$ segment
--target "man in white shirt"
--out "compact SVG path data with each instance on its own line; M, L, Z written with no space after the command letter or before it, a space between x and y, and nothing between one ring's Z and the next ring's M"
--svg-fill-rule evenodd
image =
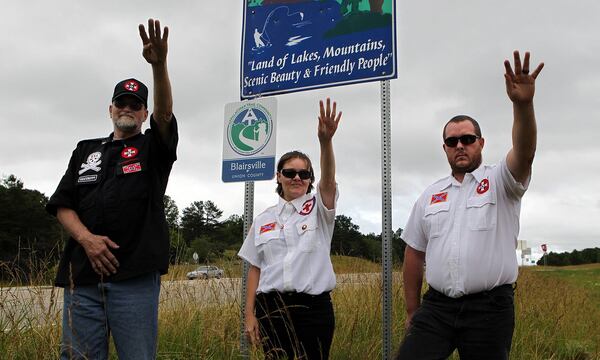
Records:
M478 122L466 115L459 115L448 121L443 130L444 149L452 171L451 175L429 186L415 204L402 236L407 245L405 253L403 273L407 314L405 338L397 355L398 359L445 359L457 348L462 359L508 359L514 326L513 285L517 279L518 269L515 252L519 226L520 201L528 186L536 147L536 125L533 102L536 79L543 67L543 62L529 75L529 52L525 53L523 65L518 51L514 51L514 72L508 59L504 62L507 95L513 104L514 120L512 134L512 147L505 159L493 166L481 165L484 142ZM429 288L421 303L421 288L425 262L426 266L426 278Z

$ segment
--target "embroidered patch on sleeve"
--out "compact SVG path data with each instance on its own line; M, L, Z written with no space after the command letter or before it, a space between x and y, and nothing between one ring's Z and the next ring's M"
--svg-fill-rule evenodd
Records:
M261 226L260 229L260 234L270 231L274 230L276 227L277 223L275 222L267 224Z
M431 198L430 205L433 204L444 202L448 201L447 200L448 194L447 192L445 192L441 193L433 194Z

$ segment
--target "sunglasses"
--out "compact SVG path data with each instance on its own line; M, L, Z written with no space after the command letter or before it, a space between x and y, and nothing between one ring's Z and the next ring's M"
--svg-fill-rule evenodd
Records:
M471 134L466 134L468 135L463 135L459 137L449 137L444 139L444 142L446 146L453 148L457 146L459 141L464 145L469 145L474 143L479 137L479 136Z
M143 102L133 99L125 99L119 98L114 100L114 104L117 108L122 109L129 107L132 111L137 111L141 110L143 106Z
M308 170L300 170L298 171L294 169L283 169L279 172L285 177L288 178L293 179L298 175L301 180L306 180L311 178L311 172Z

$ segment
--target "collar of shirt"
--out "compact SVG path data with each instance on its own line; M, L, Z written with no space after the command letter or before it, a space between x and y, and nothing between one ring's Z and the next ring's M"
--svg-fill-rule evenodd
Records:
M439 186L436 191L442 191L453 185L459 186L463 185L457 181L451 174L445 178L441 179L437 184ZM470 176L474 178L479 184L484 178L485 166L479 166L478 168L470 173L465 173L465 178L468 178Z
M133 141L137 139L143 135L142 132L140 132L132 136L122 139L114 139L114 132L111 132L108 137L103 140L103 144L108 142L123 143L127 141Z
M305 202L313 197L313 194L309 193L288 202L284 198L280 197L277 206L277 214L281 215L284 210L286 204L291 204L295 210L298 213L302 211L302 207Z

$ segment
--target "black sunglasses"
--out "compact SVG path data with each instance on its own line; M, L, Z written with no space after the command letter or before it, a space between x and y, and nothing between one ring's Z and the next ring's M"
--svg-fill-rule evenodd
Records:
M474 143L479 137L479 136L471 134L466 134L468 135L463 135L459 137L449 137L444 139L445 146L452 147L452 148L457 146L459 141L464 145L469 145Z
M117 108L122 109L128 107L132 110L134 111L138 111L142 109L143 103L140 101L133 99L125 99L119 98L114 100L114 104Z
M308 170L300 170L298 171L294 169L283 169L279 172L287 178L293 179L294 178L295 178L297 174L302 180L306 180L311 178L311 172Z

